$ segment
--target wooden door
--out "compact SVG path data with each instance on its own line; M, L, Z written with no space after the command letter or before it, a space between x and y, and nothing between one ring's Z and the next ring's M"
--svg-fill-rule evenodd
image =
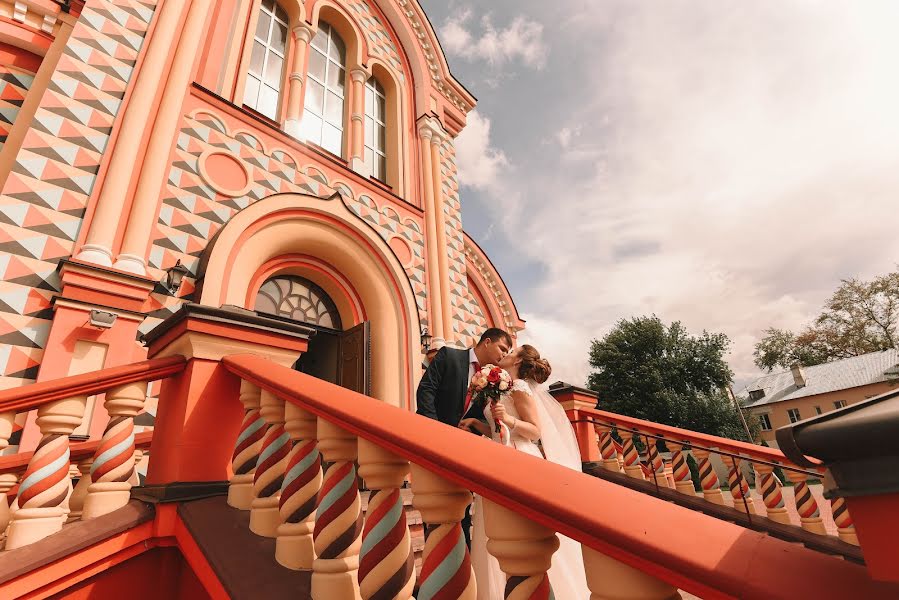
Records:
M366 322L339 334L339 346L337 370L338 374L337 383L342 387L367 395L371 395L371 370L370 366L371 356L370 323Z

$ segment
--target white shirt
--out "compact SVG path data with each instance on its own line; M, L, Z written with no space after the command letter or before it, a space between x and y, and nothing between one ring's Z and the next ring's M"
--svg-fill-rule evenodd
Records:
M478 360L474 348L469 348L469 360L468 381L470 382L474 374L475 369L474 366Z

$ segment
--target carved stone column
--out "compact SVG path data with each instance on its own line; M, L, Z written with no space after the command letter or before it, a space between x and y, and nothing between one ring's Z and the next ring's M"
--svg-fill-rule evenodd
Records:
M431 150L431 140L433 133L428 123L422 123L419 128L421 153L421 162L423 201L423 209L425 214L426 230L425 234L427 259L426 266L428 281L428 299L430 307L430 322L432 336L446 339L446 334L444 330L442 298L438 255L440 250L438 242L437 215L433 208L434 200L434 194Z
M260 399L261 391L258 386L246 381L241 381L239 398L245 410L245 414L232 457L232 465L233 475L230 480L227 502L229 506L243 510L250 510L253 497L253 479L266 428L266 424L260 413Z
M313 563L311 593L313 600L352 599L361 598L357 579L363 522L354 461L357 457L357 442L356 437L319 417L317 428L319 449L324 460L331 463L326 471L319 496L314 532L314 546L316 557Z
M350 122L350 133L349 144L350 156L349 165L352 170L366 177L370 176L369 169L364 160L364 134L365 100L364 86L369 74L360 66L349 71L351 81L350 92L351 109Z
M95 453L91 471L91 484L84 504L82 518L88 519L103 515L126 505L129 500L131 485L130 480L134 470L134 418L143 408L146 399L147 389L147 382L139 382L109 390L106 394L104 404L110 418L102 439Z
M412 470L413 506L420 512L424 523L437 526L427 534L419 579L420 587L418 600L431 600L435 598L456 598L462 600L477 600L476 583L468 550L460 523L466 508L472 501L471 493L414 464Z
M286 471L280 493L279 508L281 523L277 528L276 559L281 565L294 570L311 570L315 558L313 535L318 494L322 483L321 461L316 438L317 420L314 414L288 402L285 406L285 428L293 443L287 462Z
M389 598L400 600L411 600L414 586L414 558L409 531L400 490L410 469L408 462L366 440L360 439L358 444L359 460L359 473L372 493L368 506L363 533L358 578L362 598L366 600Z
M284 127L285 132L294 137L299 138L301 129L301 121L303 112L304 90L304 80L307 67L308 46L314 35L313 30L306 24L302 22L293 28L294 44L294 50L292 67L288 78L289 82L288 90L286 119Z

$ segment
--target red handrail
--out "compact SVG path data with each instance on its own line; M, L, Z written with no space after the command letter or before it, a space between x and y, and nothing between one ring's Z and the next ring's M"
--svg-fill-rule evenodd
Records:
M628 430L655 435L672 440L679 440L706 449L716 448L734 454L757 459L761 461L791 465L795 464L779 450L754 444L693 431L591 408L582 408L577 410L582 415L589 415L598 421L623 427ZM813 463L821 464L816 459L810 458ZM819 470L823 473L823 467Z
M594 477L590 477L353 392L253 355L227 356L222 362L234 374L336 425L450 481L635 568L704 598L768 599L790 597L888 597L899 592L897 587L872 581L862 566L785 542Z
M70 454L70 462L75 463L94 455L102 440L102 439L71 443L69 448ZM29 452L24 452L0 457L0 473L10 471L24 470L28 465L30 460L33 455L33 451ZM149 447L152 440L153 430L138 433L135 436L135 448L145 449Z
M180 355L166 358L155 358L121 366L107 368L96 371L32 384L0 391L0 413L13 411L20 412L30 410L50 402L82 395L88 396L107 391L112 388L140 381L152 381L174 375L184 370L187 361Z

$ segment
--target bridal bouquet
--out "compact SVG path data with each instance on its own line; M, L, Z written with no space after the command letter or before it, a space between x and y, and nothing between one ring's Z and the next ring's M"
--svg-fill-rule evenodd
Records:
M492 407L497 403L502 395L510 390L512 383L511 376L503 368L488 364L475 372L471 380L469 388L471 392L472 401L477 402L479 406L484 407L489 403ZM495 420L495 431L502 437L502 431L499 420Z

